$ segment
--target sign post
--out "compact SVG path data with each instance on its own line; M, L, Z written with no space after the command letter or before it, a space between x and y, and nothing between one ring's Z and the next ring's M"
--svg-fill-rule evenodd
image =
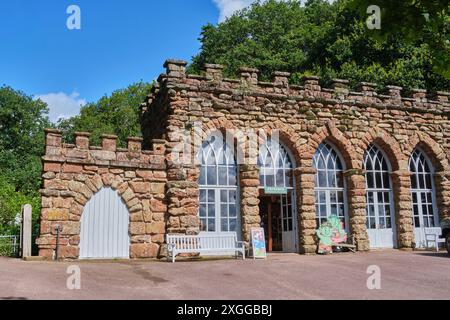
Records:
M252 231L251 232L252 252L254 260L259 259L265 259L267 258L267 254L264 229L262 228L254 228L250 230Z
M22 232L21 236L22 252L22 257L24 258L31 257L32 255L32 209L31 205L28 204L23 207L22 212L22 229L21 227Z

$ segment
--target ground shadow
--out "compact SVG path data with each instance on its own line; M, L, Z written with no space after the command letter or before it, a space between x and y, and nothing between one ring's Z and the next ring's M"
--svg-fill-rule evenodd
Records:
M423 256L428 257L437 257L450 259L450 257L447 252L414 252L414 254Z

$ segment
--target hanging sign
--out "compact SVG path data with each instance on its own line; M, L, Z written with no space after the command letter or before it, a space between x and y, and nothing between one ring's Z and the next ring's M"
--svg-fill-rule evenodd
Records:
M252 248L253 258L256 259L265 259L267 258L267 254L265 238L265 233L263 228L255 228L251 229L251 236Z
M288 193L288 189L284 187L266 187L264 190L266 195L287 195Z

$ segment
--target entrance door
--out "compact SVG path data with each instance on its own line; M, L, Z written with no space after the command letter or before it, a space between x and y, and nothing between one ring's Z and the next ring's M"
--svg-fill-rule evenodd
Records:
M425 236L425 232L429 232L432 234L440 232L439 219L438 211L436 205L436 198L434 180L433 176L434 170L432 164L422 151L417 148L410 159L411 182L413 206L413 210L415 241L417 248L426 248L427 246Z
M130 255L129 252L130 243L129 230L129 214L125 204L116 192L109 188L104 188L97 193L85 206L81 220L80 247L80 259L129 259Z
M292 192L287 195L281 196L282 230L282 236L283 252L297 252L297 236L298 234L293 212L294 205L293 201Z
M373 248L393 248L396 246L395 217L394 211L392 186L391 177L391 166L383 152L376 146L371 144L366 152L365 157L364 169L366 170L367 208L366 207L367 217L367 229L371 246Z
M268 252L272 252L297 253L297 230L293 208L294 204L292 201L292 191L288 195L276 196L261 196L260 201L260 210L262 217L262 225L265 231L266 237L266 244Z
M368 191L367 194L368 199L367 210L367 230L369 237L371 248L394 248L396 244L395 237L395 222L392 213L392 204L390 200L390 191L382 192L378 192Z

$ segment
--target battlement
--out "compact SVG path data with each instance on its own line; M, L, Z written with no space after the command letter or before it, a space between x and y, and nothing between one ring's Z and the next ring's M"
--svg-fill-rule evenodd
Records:
M301 85L293 85L289 84L290 73L278 71L273 73L271 83L258 80L259 70L252 68L239 68L239 76L235 79L223 78L223 65L213 64L206 64L201 75L191 75L186 73L187 61L177 60L167 60L164 65L167 71L158 78L158 82L153 88L147 102L142 105L143 111L145 111L163 87L191 91L216 92L233 95L264 96L270 99L285 100L305 100L311 102L321 102L331 104L359 105L414 109L421 109L427 112L446 113L450 111L449 97L450 93L442 91L432 92L417 88L407 89L397 86L388 86L380 92L376 91L377 84L373 83L362 82L353 89L349 87L349 81L341 79L332 80L330 88L322 88L319 83L320 78L315 76L307 76L303 78Z
M67 144L62 142L62 131L54 129L45 129L46 137L46 150L43 159L45 163L63 163L79 165L102 166L128 168L157 169L165 170L165 161L166 141L162 140L152 140L153 150L142 150L143 139L136 137L128 137L128 148L118 148L117 143L118 137L114 135L102 135L102 146L90 146L90 139L91 134L86 132L75 132L75 144Z

